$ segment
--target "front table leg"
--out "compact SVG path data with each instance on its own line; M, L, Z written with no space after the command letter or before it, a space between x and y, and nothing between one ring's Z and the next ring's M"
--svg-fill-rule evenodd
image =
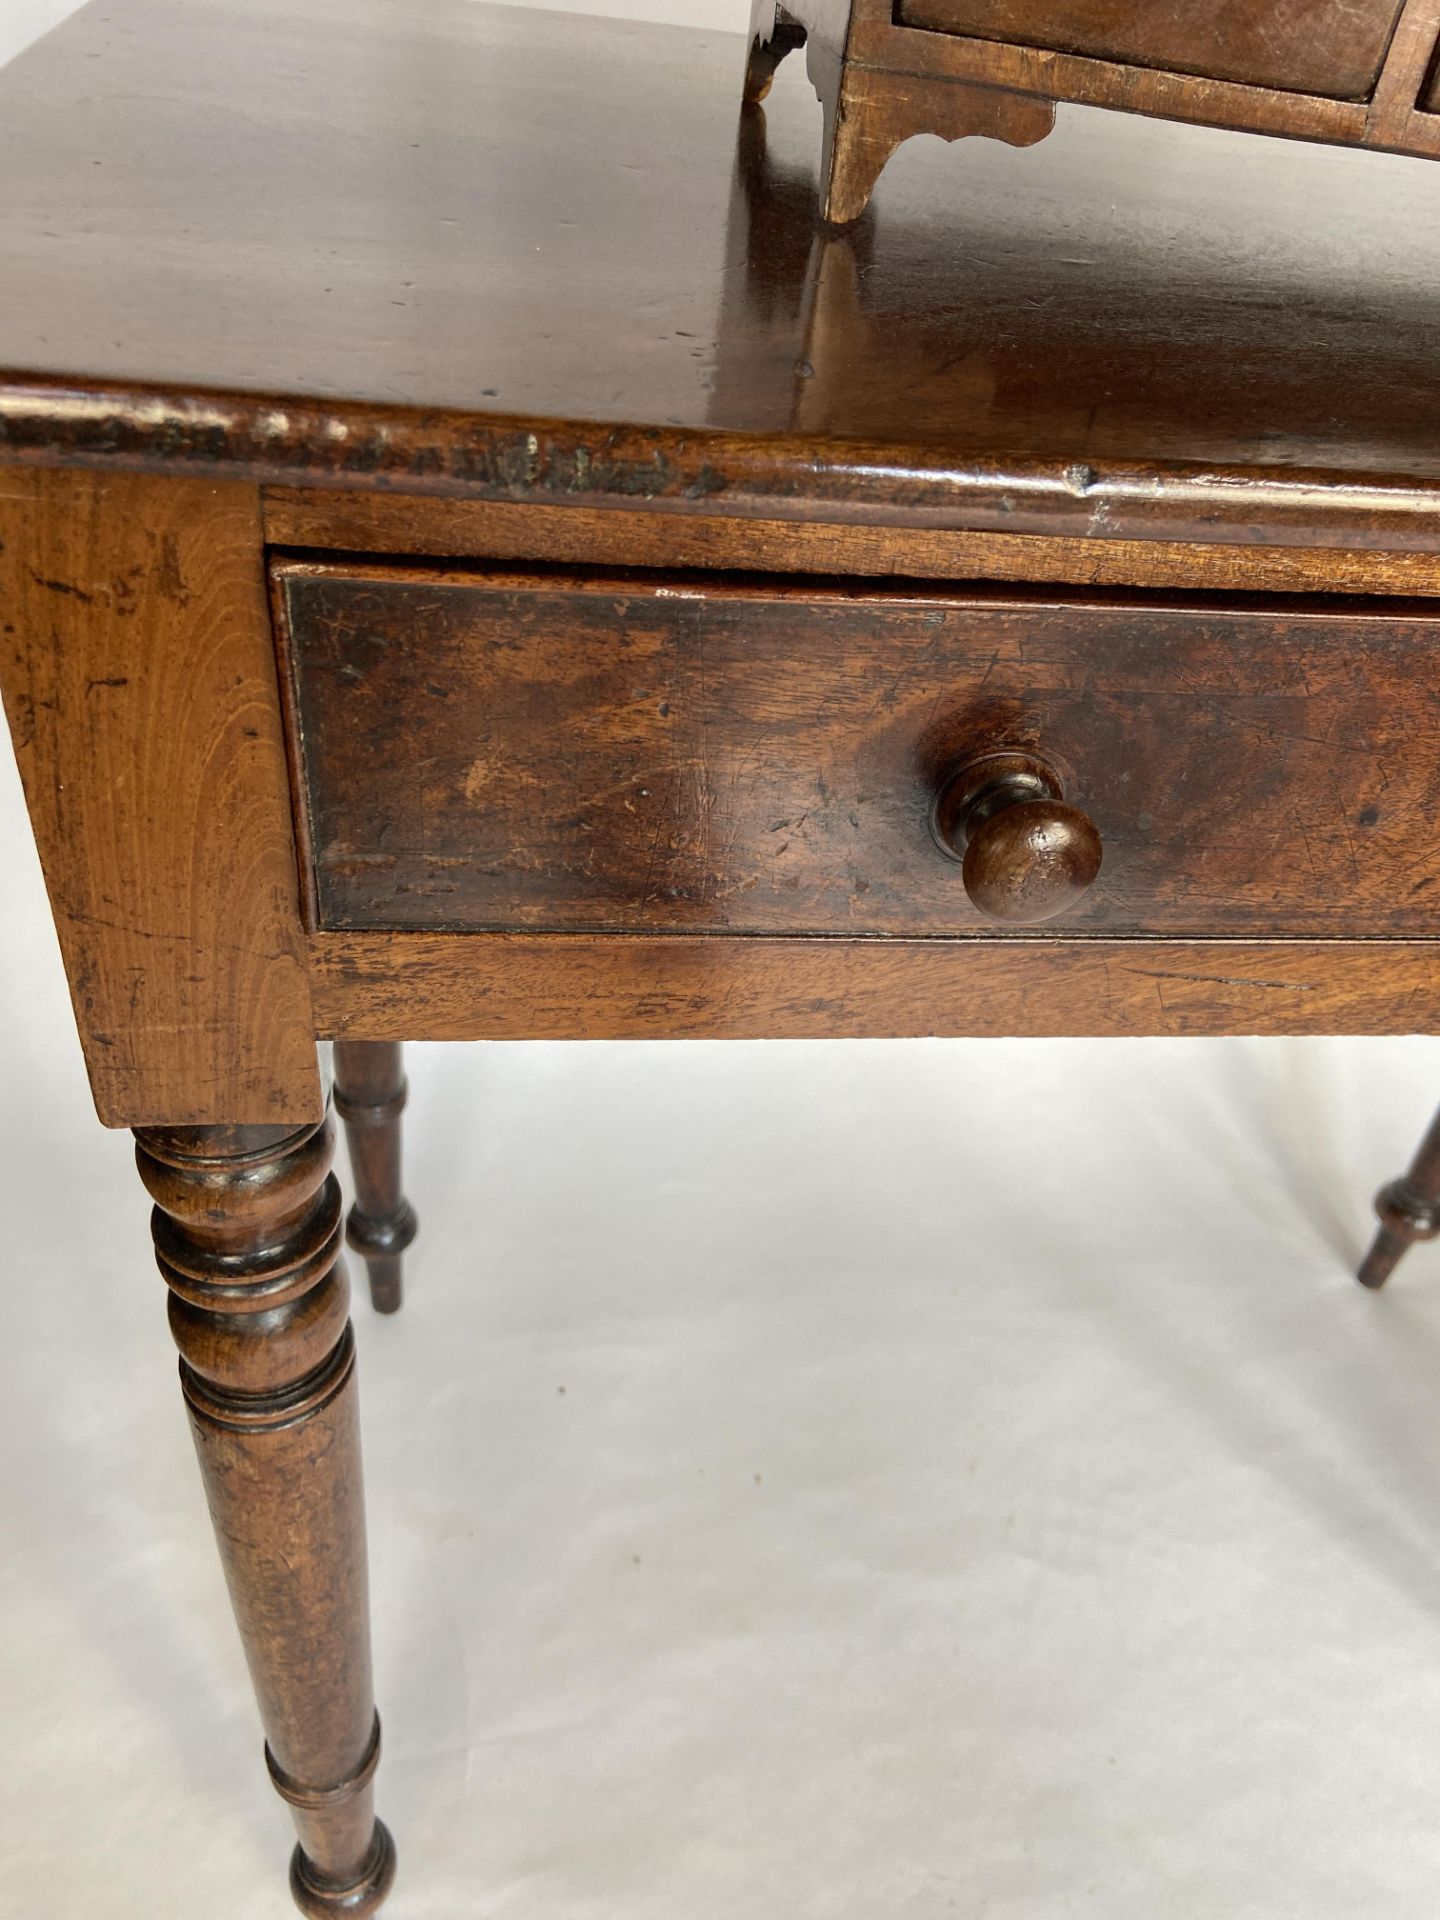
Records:
M341 1194L332 1173L333 1127L328 1117L320 1125L151 1128L136 1131L139 1172L156 1205L151 1225L159 1267L170 1289L170 1324L182 1357L180 1371L210 1508L267 1738L266 1756L274 1786L292 1807L299 1840L291 1865L291 1891L308 1916L367 1915L378 1909L394 1877L394 1848L386 1828L374 1818L372 1782L380 1746L371 1681L365 1532L354 1351L341 1242Z

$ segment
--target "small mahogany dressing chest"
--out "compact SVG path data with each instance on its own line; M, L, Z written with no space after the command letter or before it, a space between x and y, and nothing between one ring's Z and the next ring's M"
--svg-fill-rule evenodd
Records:
M761 108L740 108L744 40L436 0L111 0L81 12L0 78L0 678L101 1121L135 1130L187 1403L264 1721L269 1769L300 1830L291 1887L308 1914L371 1912L391 1883L395 1852L372 1807L380 1735L371 1692L354 1368L321 1042L335 1042L336 1105L348 1124L357 1195L349 1235L389 1309L414 1221L400 1194L403 1039L1440 1032L1440 388L1435 377L1440 171L1427 164L1065 107L1043 146L905 144L852 229L815 225L818 108L796 63ZM1383 1200L1370 1283L1440 1224L1440 1135Z
M1306 140L1440 158L1440 0L1120 0L780 0L753 0L746 97L761 101L782 58L800 47L824 110L819 196L826 218L841 224L859 216L892 151L907 138L925 132L953 140L980 134L1022 146L1044 139L1054 127L1056 104L1070 102Z

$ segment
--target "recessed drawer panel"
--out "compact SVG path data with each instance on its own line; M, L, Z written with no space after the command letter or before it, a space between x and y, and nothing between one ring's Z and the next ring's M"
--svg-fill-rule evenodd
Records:
M903 25L1089 56L1128 64L1342 99L1367 99L1373 90L1401 10L1400 0L1196 0L1190 5L1173 0L967 0L900 0L897 17Z
M850 592L785 583L522 576L282 562L274 569L314 912L323 929L649 930L870 935L975 934L1042 920L1053 932L1410 935L1440 931L1440 621L1422 612L1193 605L874 590Z

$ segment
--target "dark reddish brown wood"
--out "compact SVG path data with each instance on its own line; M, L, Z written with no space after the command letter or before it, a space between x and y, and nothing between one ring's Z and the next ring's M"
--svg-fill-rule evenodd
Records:
M1054 129L1054 107L1049 101L910 73L874 73L844 61L833 33L811 31L787 9L756 0L744 88L745 101L754 106L767 97L776 69L788 53L808 43L807 68L822 106L823 126L821 159L822 211L827 222L847 225L863 213L883 169L898 145L917 134L931 132L951 142L980 135L1021 147L1036 144ZM819 15L836 16L835 0L820 0L803 11L813 30Z
M806 30L781 6L757 0L754 7L755 21L751 37L745 77L745 99L748 104L759 105L768 96L776 70L786 55L805 46Z
M366 1261L373 1306L382 1314L398 1311L403 1299L403 1254L416 1237L417 1219L402 1191L402 1115L408 1096L401 1045L393 1042L341 1042L334 1048L335 1102L345 1126L356 1196L346 1220L347 1244Z
M738 521L719 516L673 516L619 508L549 507L278 487L265 492L267 538L276 546L452 559L469 558L591 566L784 572L1023 582L1186 590L1217 588L1232 593L1422 596L1440 594L1440 558L1421 552L1085 539L776 521Z
M304 954L274 648L267 609L257 493L244 485L139 476L0 470L0 678L98 1113L105 1124L314 1120L323 1111Z
M102 1114L136 1124L199 1454L267 1731L271 1778L297 1814L296 1898L310 1915L373 1910L394 1866L370 1799L375 1758L353 1361L313 1037L336 1037L360 1197L351 1230L389 1306L410 1221L398 1178L402 1038L1440 1031L1439 407L1431 291L1440 269L1433 172L1145 121L1151 114L1436 155L1440 117L1417 109L1440 35L1440 0L1406 0L1373 92L1344 101L897 23L895 0L757 5L752 94L800 37L824 113L828 210L857 213L895 143L923 130L996 139L909 147L853 230L816 228L815 106L797 73L735 120L738 43L436 0L334 0L131 0L84 10L0 79L0 666ZM1381 2L1312 0L1333 30L1299 46L1285 0L1167 10L1168 59L1251 76L1262 38L1333 87L1372 58ZM1057 829L1064 926L1009 936L983 920L930 829L936 799L982 908L1031 914ZM1435 1134L1386 1204L1369 1282L1434 1218ZM949 783L996 752L1041 763L1040 787L1000 809ZM292 783L263 577L270 545L290 644ZM302 922L297 840L308 854L319 928ZM1057 98L1134 112L1053 117Z
M1382 70L1368 105L1365 142L1376 147L1433 155L1440 149L1440 126L1426 114L1422 96L1425 77L1433 66L1440 37L1440 0L1405 0Z
M707 935L518 935L316 934L310 943L317 1019L326 1035L382 1039L423 1031L430 1039L769 1038L1271 1034L1405 1034L1440 1031L1440 945L1435 941L1155 940L1060 937L1052 930L1040 935L955 939L720 938Z
M1357 1276L1363 1284L1373 1289L1381 1288L1412 1243L1440 1238L1440 1114L1436 1115L1405 1175L1383 1187L1375 1203L1381 1226Z
M1082 811L1064 802L1062 781L1047 764L1030 753L999 752L966 763L941 787L931 823L942 849L961 862L967 895L987 920L1026 926L1048 921L1072 908L1096 881L1102 862L1102 842L1094 825Z
M929 832L935 795L964 761L1001 750L1039 754L1106 841L1105 869L1065 921L1075 931L1185 935L1431 935L1440 862L1440 686L1425 666L1440 636L1435 617L1413 609L1339 610L810 586L686 576L552 577L294 561L277 565L282 625L295 687L299 757L319 926L328 929L987 935L989 929Z
M737 145L738 40L450 0L354 0L337 35L330 0L294 0L255 34L248 0L127 0L123 34L88 7L0 75L0 457L512 502L929 530L945 527L1083 537L1434 550L1440 542L1440 402L1428 292L1440 269L1429 171L1278 141L1228 141L1131 115L1065 115L1052 138L1023 154L989 141L912 143L886 173L874 220L843 236L815 234L817 123L809 89L783 72L763 110L750 236L729 228L751 165ZM906 71L933 80L979 49L961 79L1046 101L1067 58L890 26L920 50ZM373 74L401 69L415 82L374 97ZM1136 98L1168 76L1118 68ZM1311 100L1306 110L1366 119L1367 108ZM1273 325L1275 287L1301 325ZM141 123L136 101L162 98L168 110ZM563 101L541 128L536 100Z
M1188 0L1013 0L897 0L896 17L904 25L1091 56L1104 60L1281 90L1350 99L1368 98L1375 85L1401 10L1400 0L1210 0L1199 6Z
M820 92L824 116L821 161L823 217L830 223L846 225L860 218L888 161L900 144L919 134L931 134L951 143L980 136L1018 148L1033 146L1053 132L1056 111L1052 102L1012 92L918 75L881 75L856 67Z
M788 0L785 10L754 0L747 98L793 46L806 44L808 69L825 113L820 205L826 220L848 222L863 214L883 154L918 131L954 137L944 92L989 88L1014 107L995 109L1003 139L1005 115L1035 103L1075 102L1294 138L1437 156L1440 128L1419 106L1422 82L1440 32L1440 0L1221 0L1202 9L1167 0L1067 0L1040 9L1018 0Z
M143 1129L137 1133L138 1170L155 1204L153 1227L157 1261L170 1290L170 1325L181 1354L181 1380L225 1570L264 1725L271 1781L293 1810L299 1839L292 1865L292 1893L307 1916L366 1915L376 1911L394 1878L394 1844L372 1811L380 1732L371 1688L366 1553L354 1355L340 1242L342 1204L330 1167L334 1132L328 1120L298 1130L265 1126Z

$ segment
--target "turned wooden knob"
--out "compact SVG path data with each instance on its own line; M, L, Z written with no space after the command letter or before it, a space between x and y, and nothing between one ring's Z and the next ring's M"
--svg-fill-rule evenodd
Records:
M965 890L977 910L992 920L1015 925L1045 922L1071 907L1091 887L1101 867L1103 851L1099 832L1086 814L1064 801L1060 779L1042 760L1021 752L998 752L967 762L941 789L931 817L935 836L943 851L962 862Z

